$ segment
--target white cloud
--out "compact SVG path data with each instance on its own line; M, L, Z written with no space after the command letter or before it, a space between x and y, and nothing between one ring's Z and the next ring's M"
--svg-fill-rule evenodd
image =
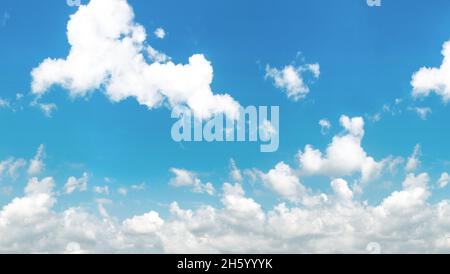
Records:
M53 112L57 110L57 108L56 104L52 103L41 103L37 101L33 101L31 104L31 106L36 107L40 110L41 110L43 114L47 117L52 117Z
M96 199L97 205L98 210L100 215L104 218L108 218L110 217L108 212L107 211L105 206L113 203L112 200L108 199Z
M93 191L98 194L109 195L109 187L107 186L94 186Z
M306 175L324 175L334 177L349 176L358 171L361 175L361 181L366 182L379 176L386 162L385 160L378 162L368 155L362 147L361 142L364 135L364 120L360 117L350 118L346 116L341 116L340 123L345 130L343 135L339 135L334 137L331 144L329 144L325 155L319 150L314 149L311 145L307 145L303 151L300 151L298 157L302 173Z
M174 187L191 187L193 192L198 193L206 193L210 195L214 195L215 190L212 184L208 182L207 184L202 183L195 173L182 169L173 168L169 171L175 176L170 180L169 184Z
M64 59L55 59L47 58L36 68L32 72L32 92L40 96L47 92L52 85L60 85L69 91L72 97L84 96L96 90L103 90L107 97L116 103L131 97L149 108L156 108L167 102L169 106L188 105L198 116L207 117L216 113L226 113L232 117L237 117L239 105L229 94L214 95L211 89L211 85L213 78L213 69L209 61L201 54L196 54L189 58L188 64L176 64L172 62L162 63L156 62L149 64L146 60L146 33L143 26L134 22L134 14L132 9L125 0L92 0L86 5L81 5L76 13L71 16L67 26L67 34L69 43L71 47L69 55Z
M322 135L324 135L328 134L329 131L331 127L332 126L330 121L326 119L321 119L319 122L320 128L321 126L321 131Z
M128 193L128 189L124 187L122 187L118 189L117 192L119 194L123 196L126 196Z
M433 113L432 112L431 108L427 107L415 107L417 108L413 108L413 109L422 120L426 120L429 114Z
M45 157L45 149L44 145L41 144L38 149L34 158L30 160L29 166L27 171L28 175L34 176L38 175L42 172L45 167L45 165L43 161Z
M157 232L164 224L164 220L160 218L159 213L152 211L140 216L136 216L130 219L125 220L123 223L124 230L129 233L144 234L148 234Z
M166 35L166 31L162 28L157 28L154 32L155 36L160 39L164 39Z
M430 195L428 174L424 173L419 175L409 174L403 182L401 189L390 194L378 205L370 206L366 202L356 200L346 181L339 178L329 183L334 192L321 204L290 207L283 203L266 210L257 202L246 195L241 185L224 183L221 202L222 206L214 207L205 204L196 209L183 209L175 202L170 205L170 215L164 218L155 210L120 221L108 214L104 206L113 202L109 200L97 200L100 212L100 218L80 208L71 208L58 212L55 208L57 200L53 190L55 183L51 177L40 180L34 178L29 180L23 197L15 198L0 210L0 243L0 252L43 253L127 253L131 252L200 253L364 253L368 244L374 242L379 244L382 253L449 253L450 245L447 239L450 226L450 201L445 200L432 204L428 202Z
M265 78L273 80L275 87L276 87L285 91L288 97L293 100L296 101L303 99L310 91L310 89L306 82L304 78L304 73L308 72L312 74L313 78L318 79L320 75L320 68L319 64L309 64L305 65L296 67L292 65L288 65L281 69L273 68L267 64L266 69L266 73Z
M82 177L78 178L71 176L73 177L69 177L65 185L65 192L66 194L70 194L76 191L78 191L83 192L87 190L88 180L88 174L86 173L84 173Z
M26 165L26 161L23 159L16 159L12 157L0 162L0 176L3 176L5 172L10 178L15 179L16 179L18 175L18 171Z
M274 169L270 170L267 174L260 174L263 183L273 190L273 191L292 202L299 202L306 193L306 189L301 183L299 179L294 172L289 166L282 162L277 164Z
M424 67L415 73L412 77L411 85L413 86L413 93L412 93L414 97L422 97L429 96L430 93L433 92L442 97L442 99L446 104L450 99L450 41L447 41L443 46L442 54L444 57L442 64L439 68L432 68Z
M440 178L437 183L440 188L445 188L450 182L450 176L449 174L445 172L444 174L443 172Z
M6 99L0 98L0 108L9 108L10 106L10 102Z
M420 156L421 151L421 147L420 144L417 144L414 149L413 153L408 159L405 168L407 172L411 172L415 170L419 167L421 163L419 158Z
M148 55L152 61L159 63L165 63L171 60L171 58L165 54L157 50L150 46L149 47L148 45L147 50Z
M242 173L237 166L235 161L236 160L232 159L230 161L230 178L235 182L239 182L239 183L243 181L243 178Z
M145 190L146 186L146 184L144 183L140 183L142 184L136 184L131 186L132 189L135 190Z

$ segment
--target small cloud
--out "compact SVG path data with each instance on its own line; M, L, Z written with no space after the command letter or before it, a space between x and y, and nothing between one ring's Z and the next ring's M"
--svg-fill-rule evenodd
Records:
M98 194L107 195L109 195L109 187L107 186L94 186L93 191Z
M169 185L176 187L191 187L193 192L198 193L206 193L212 196L215 192L213 185L209 182L204 184L197 176L195 173L182 169L173 168L169 171L175 176L170 180Z
M306 96L310 91L308 84L305 79L305 73L311 73L314 79L318 79L320 75L320 66L317 62L316 64L308 64L300 66L288 65L281 69L271 67L270 65L266 65L266 70L265 79L272 79L275 87L282 90L286 93L288 98L294 101L298 101L306 97Z
M437 183L440 188L444 188L449 184L450 180L450 175L446 172L444 173L442 173L442 174L438 182L439 183Z
M410 110L412 110L417 113L417 114L422 120L426 120L429 114L433 113L432 112L431 108L427 107L417 107Z
M412 172L417 169L420 165L421 163L419 158L420 156L421 151L421 147L420 144L417 144L414 149L413 154L409 157L405 168L407 172Z
M243 178L242 173L237 166L235 161L236 160L232 159L230 161L230 178L235 182L239 182L239 183L243 181Z
M119 194L123 196L126 196L128 193L128 189L123 187L122 187L118 189L117 192Z
M136 191L145 190L146 186L145 183L140 183L142 184L133 185L130 187L134 190L138 190Z
M81 192L83 192L87 190L88 178L88 174L86 173L85 172L81 178L70 177L67 181L65 185L65 192L66 194L70 194L76 191L77 190Z
M30 106L35 107L36 107L42 111L45 116L49 118L52 117L53 112L57 109L57 108L56 104L50 103L41 103L36 100L35 100L30 103Z
M10 106L10 102L6 99L0 98L0 108L9 108Z
M321 119L319 122L319 124L321 128L321 134L323 135L327 135L331 127L332 126L330 121L326 119Z
M32 160L30 160L29 166L27 171L28 175L33 176L35 176L41 173L45 167L45 165L43 161L45 157L45 149L44 145L41 144L38 149L35 156Z
M162 28L157 28L154 32L155 36L160 39L164 39L166 35L166 31Z

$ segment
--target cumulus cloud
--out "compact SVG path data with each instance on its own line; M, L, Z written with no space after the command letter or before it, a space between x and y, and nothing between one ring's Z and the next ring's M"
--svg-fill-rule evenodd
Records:
M103 90L106 96L115 103L131 97L149 108L155 108L165 104L171 107L182 105L190 107L199 117L209 117L216 113L225 113L232 117L237 117L239 105L229 94L214 95L211 86L213 78L213 69L210 62L201 53L191 56L187 64L175 64L155 51L146 46L146 32L143 26L134 21L134 12L126 0L92 0L86 5L81 5L76 13L71 16L67 26L67 36L71 49L66 59L57 59L47 58L36 68L32 72L32 92L40 97L54 85L58 85L68 90L72 97L78 97L85 96L96 90Z
M450 99L450 41L447 41L443 46L442 54L444 57L443 61L440 67L436 68L423 67L412 76L411 84L413 88L413 93L411 94L415 97L424 97L429 96L432 92L438 94L446 104Z
M299 152L298 159L300 164L301 172L306 175L324 175L334 177L349 176L357 172L361 173L361 181L366 182L379 176L387 160L383 160L378 162L372 157L368 156L366 151L362 147L361 142L364 135L364 120L360 117L350 118L346 116L341 116L340 123L344 130L344 134L335 136L328 147L324 156L320 150L314 149L313 145L307 145L304 150Z
M210 253L306 253L365 253L369 243L377 243L383 253L449 252L450 201L444 200L433 204L428 201L431 196L428 173L417 174L407 174L400 189L393 192L376 205L370 205L366 202L356 200L346 180L336 179L330 182L331 193L327 194L328 199L319 204L304 206L300 205L290 206L284 203L280 203L266 210L255 200L247 196L240 184L224 184L221 196L221 206L203 205L195 209L182 209L176 201L170 205L170 215L164 218L155 210L120 221L106 213L98 216L89 213L81 208L71 208L58 212L55 208L57 200L53 190L55 183L51 177L40 180L33 178L29 180L22 197L16 198L0 210L0 243L0 252L107 253L125 252ZM98 203L104 205L112 201L106 200Z
M65 193L67 194L71 194L76 191L78 191L83 192L87 190L88 180L88 174L86 173L84 173L82 177L78 178L71 176L73 177L69 177L65 185Z
M263 183L273 190L276 193L289 200L293 202L299 202L302 197L306 192L306 188L301 184L299 179L295 173L292 168L283 162L277 164L274 169L270 170L267 174L260 174Z
M305 73L310 73L314 79L318 79L320 75L320 64L307 64L300 66L296 67L292 65L288 65L281 69L274 68L269 65L266 66L266 71L265 78L273 80L274 86L284 91L288 97L288 98L293 100L298 101L306 97L310 90L310 89L304 77Z
M169 184L174 187L191 187L193 192L198 193L206 193L210 195L214 195L215 190L213 185L209 182L204 184L197 176L195 173L182 169L173 168L169 171L175 176L170 180Z

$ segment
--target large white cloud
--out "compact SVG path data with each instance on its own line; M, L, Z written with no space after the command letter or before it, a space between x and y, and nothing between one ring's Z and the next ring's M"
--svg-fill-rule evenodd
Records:
M71 47L69 55L64 59L54 59L48 58L32 71L32 92L40 96L49 90L51 86L58 85L68 90L72 96L84 96L96 90L103 89L105 94L113 101L117 102L130 97L136 98L139 103L150 108L158 107L166 101L170 106L187 105L197 114L207 117L215 113L220 113L224 112L233 117L237 117L239 104L228 94L214 95L210 86L213 79L213 69L209 61L201 54L192 55L187 64L176 64L172 62L164 55L146 44L146 30L134 21L134 13L126 0L92 0L86 5L81 5L76 13L72 15L67 26L67 33L68 41ZM156 60L149 64L150 59Z
M433 92L442 97L442 100L447 103L450 99L450 41L447 41L443 46L442 54L444 57L442 64L439 68L434 68L424 67L415 73L412 77L411 85L413 86L413 97L420 97L427 96Z

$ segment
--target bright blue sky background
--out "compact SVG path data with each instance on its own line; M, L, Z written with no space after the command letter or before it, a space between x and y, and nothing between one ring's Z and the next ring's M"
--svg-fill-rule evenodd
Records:
M90 185L104 185L103 177L114 178L113 188L146 182L147 188L144 192L132 192L126 197L115 197L124 202L115 204L111 210L121 216L146 212L149 206L158 208L174 200L188 206L207 201L214 204L216 199L190 193L187 189L174 190L167 185L170 168L177 167L195 171L219 188L228 178L229 159L234 158L240 168L259 168L266 171L282 160L294 165L294 155L308 143L324 150L333 135L342 131L337 122L340 115L358 116L371 115L381 111L384 104L391 103L397 98L403 99L402 115L384 115L381 121L374 123L367 121L364 145L367 152L378 160L390 155L409 157L415 144L420 143L423 149L422 163L430 170L435 182L440 173L449 169L450 137L449 109L435 96L417 101L411 100L411 75L422 66L440 66L442 44L450 38L450 2L446 0L421 1L417 0L383 0L381 8L369 8L364 0L340 1L311 0L299 1L218 1L204 0L186 1L172 0L156 1L128 0L136 14L136 21L144 26L149 34L160 25L169 33L164 40L149 39L149 43L171 56L175 62L185 62L193 53L203 53L213 64L215 77L213 87L216 92L227 92L243 105L279 105L281 109L280 149L277 153L261 154L258 144L176 144L169 136L173 122L167 109L148 110L133 100L112 104L99 92L87 99L70 99L66 92L50 92L43 101L55 103L58 107L51 118L45 117L37 108L29 107L31 70L47 57L66 57L69 49L66 36L66 25L69 15L77 11L62 0L37 1L21 0L1 0L0 16L6 12L10 17L0 29L0 97L13 101L17 92L25 94L22 110L0 109L0 160L12 156L31 159L40 143L46 145L46 173L54 175L61 188L68 176L80 177L85 170L91 175ZM301 52L307 63L320 63L322 74L305 100L293 102L264 78L266 64L281 68L295 60L297 52ZM95 194L77 194L61 202L59 206L83 203L92 207ZM433 112L425 122L407 107L431 107ZM322 137L318 123L321 118L327 118L334 124L330 134ZM366 194L368 199L377 199L389 191L374 184ZM326 178L313 178L304 183L310 187L323 186L330 181ZM26 181L18 179L13 185L15 194L21 192ZM269 206L275 200L260 191L256 193ZM6 203L10 198L0 195L0 204ZM436 199L449 193L436 193Z

